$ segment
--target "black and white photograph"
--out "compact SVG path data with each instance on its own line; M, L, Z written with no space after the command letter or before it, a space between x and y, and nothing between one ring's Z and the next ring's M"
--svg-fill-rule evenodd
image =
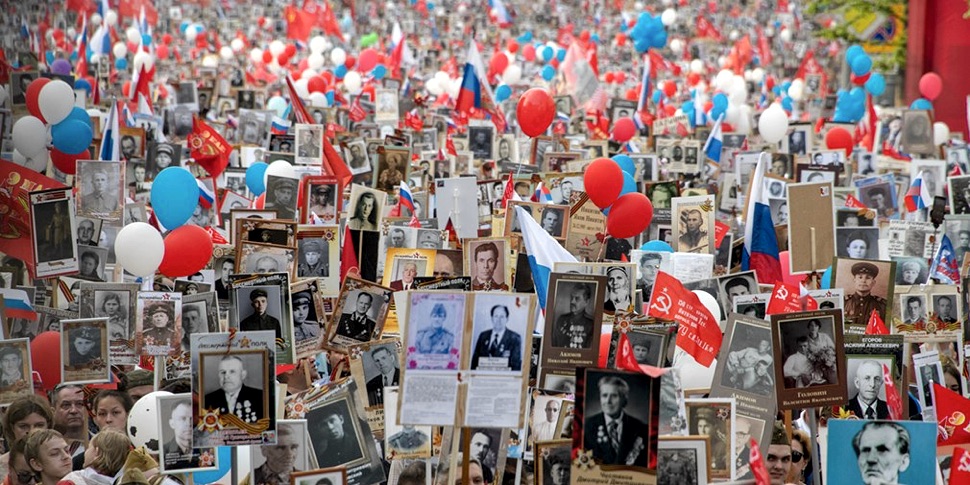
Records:
M433 293L412 291L408 296L409 307L407 313L408 317L404 359L407 364L407 370L416 369L420 370L441 369L457 370L463 358L461 354L465 317L466 295L459 293Z
M469 142L468 149L474 154L474 158L480 160L487 160L492 158L493 151L494 129L491 125L485 126L473 126L468 127L469 135Z
M401 341L394 339L379 340L355 346L355 355L359 353L359 357L354 357L354 361L359 359L364 383L363 390L365 391L368 407L384 406L384 387L400 386L399 350Z
M840 405L847 400L845 376L845 351L842 339L842 312L838 309L832 309L782 314L776 314L771 316L777 399L779 409L784 410L806 405Z
M464 428L462 432L463 443L460 448L463 456L471 457L477 461L481 468L483 483L494 483L500 457L504 457L506 451L502 444L502 430L494 428ZM470 466L470 476L474 468Z
M46 191L38 191L30 194L30 215L32 227L43 229L31 231L33 256L36 263L34 270L38 278L74 273L79 270L78 247L75 243L75 230L76 226L73 199L70 189L54 189Z
M277 217L281 219L296 220L296 214L298 202L298 190L299 180L292 178L282 176L268 175L267 178L264 209L276 211Z
M955 146L953 147L945 147L946 159L946 173L949 174L954 172L955 168L960 168L959 173L965 174L970 173L970 152L966 146Z
M315 125L297 124L295 137L296 141L296 156L295 160L297 164L316 165L320 165L322 162L324 127L321 125Z
M108 248L104 247L97 247L85 246L78 249L79 273L76 277L91 281L100 282L105 281L105 268L108 257Z
M400 189L400 183L407 180L407 174L409 165L409 153L408 149L386 148L378 155L378 164L375 172L374 187L387 193L396 195Z
M602 307L601 301L605 300L605 288L600 286L596 280L585 280L581 279L573 280L562 278L555 285L550 287L550 294L554 299L547 308L552 310L548 315L547 321L552 323L545 335L552 347L572 349L591 349L599 333L594 317L601 312L595 310Z
M957 305L958 295L953 294L947 295L934 295L931 297L932 301L932 314L935 319L944 324L952 324L962 321L961 308Z
M950 212L953 214L970 214L970 175L963 175L961 176L952 176L947 178Z
M657 443L651 443L650 423L656 416L656 408L651 409L652 403L659 394L659 380L646 375L598 369L585 369L584 373L585 385L582 399L576 403L582 403L582 448L593 456L600 465L621 465L644 468L648 465L651 453L655 453ZM619 426L609 426L616 421Z
M771 342L771 330L764 321L756 322L743 318L734 318L730 337L730 346L726 352L726 356L719 360L719 367L724 367L719 382L721 386L767 397L772 397L775 385L774 378L774 361Z
M108 337L106 327L106 319L88 319L66 320L61 321L61 383L78 383L76 384L107 382L110 380L111 373L108 364Z
M237 107L240 109L246 109L251 110L256 108L255 103L255 92L251 90L239 90L236 94Z
M914 180L919 176L922 181L922 185L924 185L931 200L937 196L944 196L944 190L947 182L946 163L944 160L932 159L916 159L911 161L910 170L910 179Z
M526 349L531 347L531 339L525 322L529 321L532 314L529 305L521 305L522 298L511 294L486 293L475 296L474 311L472 322L472 352L469 370L483 372L509 372L517 374L521 372Z
M554 238L559 239L565 239L566 235L565 233L568 226L568 218L569 212L567 207L547 206L542 208L539 216L539 220L541 228Z
M290 335L289 328L289 319L284 320L284 315L288 314L289 301L284 301L284 296L279 285L269 284L239 285L234 281L230 291L231 308L235 308L236 321L229 327L234 327L242 331L249 331L264 330L273 331L277 338L282 338L286 335Z
M879 255L878 245L879 233L879 227L838 227L836 230L836 254L838 257L859 259L878 259Z
M705 436L709 438L709 465L712 478L730 479L735 473L736 463L733 459L735 447L735 404L734 399L724 399L707 398L703 399L685 399L685 405L687 416L687 431L689 436Z
M805 155L811 146L810 142L808 142L809 131L808 131L797 128L787 135L787 143L788 141L787 153L794 155Z
M192 439L193 418L192 397L188 394L158 396L158 421L159 440L162 444L159 462L159 469L163 472L177 472L198 471L210 469L217 467L217 454L215 448L206 448L194 449Z
M847 360L847 388L849 399L844 408L860 419L891 419L886 396L886 384L884 380L883 365L893 369L894 365L891 357L885 356L850 356Z
M110 342L134 340L134 321L132 317L135 315L136 301L132 288L106 289L112 286L123 286L121 285L106 285L103 290L99 289L93 289L94 305L94 318L107 318L107 325L108 337ZM84 301L88 283L82 283L81 297ZM81 318L88 317L82 312Z
M376 98L374 121L388 121L392 120L396 122L399 118L399 101L397 91L386 89L379 89L375 91Z
M243 110L240 106L240 113L238 125L238 129L240 140L243 144L254 145L261 145L266 136L267 131L266 127L266 123L263 117L260 113L253 111L249 111Z
M756 278L754 273L749 271L745 273L725 276L717 279L719 290L719 295L723 309L727 309L734 308L734 302L738 297L755 294L759 292Z
M372 168L372 164L368 156L368 151L363 139L356 139L343 145L344 158L347 162L348 166L353 174L361 174L365 172L369 172Z
M840 150L825 150L821 151L816 151L811 153L809 157L810 162L810 166L821 166L840 165L844 164L845 158L845 152Z
M633 351L633 355L638 364L656 367L663 367L663 363L666 351L666 334L662 332L646 329L631 328L627 332L627 337L631 344Z
M658 454L657 485L697 485L709 483L711 477L711 458L710 439L703 436L666 436L659 439L658 446Z
M933 124L931 120L929 111L919 110L905 110L902 114L902 124L900 142L900 146L903 152L931 155L937 152L937 148L934 143L933 134Z
M918 257L895 256L890 259L895 262L898 269L895 284L898 286L903 286L920 285L926 283L928 279L929 268L926 260Z
M895 282L896 264L889 261L879 261L838 258L833 265L832 287L844 289L845 299L844 308L846 324L864 328L875 309L884 322L890 322L887 311L892 309L893 289Z
M296 239L297 224L293 220L252 218L237 218L235 227L238 233L234 240L238 242L250 242L278 246L291 247L295 245Z
M27 90L32 81L39 77L38 71L30 71L28 72L12 72L10 78L10 92L11 104L14 106L22 106L26 105L26 96Z
M305 416L309 434L316 460L319 467L328 467L345 466L349 468L367 463L369 461L359 420L356 416L349 397L345 397L332 400L307 412Z
M943 370L937 351L933 351L914 355L914 364L916 371L916 383L921 407L928 408L934 407L932 389L932 383L943 384Z
M339 206L339 200L337 196L338 186L335 180L332 179L328 180L324 177L316 178L312 176L304 179L304 190L305 198L304 205L301 209L301 215L305 224L311 221L311 214L324 224L335 224Z
M181 331L181 294L177 293L155 292L139 292L137 298L136 325L137 341L140 345L141 351L147 354L158 355L165 355L178 348L177 337Z
M303 238L299 238L297 243L299 256L297 267L297 278L327 278L331 276L331 245L337 244L337 240L330 240L320 237L307 237Z
M181 161L182 149L180 145L169 143L151 143L149 147L148 166L147 166L149 178L153 180L163 170L171 166L180 167Z
M292 275L295 268L296 248L249 242L239 242L239 251L237 268L238 272L253 273L272 273L283 272Z
M928 322L928 309L926 301L927 296L919 293L914 295L901 295L898 303L903 325L916 327L917 329L924 328Z
M874 227L875 221L874 215L871 211L852 208L842 208L836 210L836 228Z
M334 485L347 483L347 468L342 466L323 469L317 469L312 471L295 473L291 476L292 484L297 485Z
M250 476L250 483L268 485L289 485L295 473L307 471L315 468L310 465L310 449L308 442L307 427L309 423L305 420L277 420L276 444L270 444L252 447L252 472Z
M519 158L518 154L517 145L515 142L514 135L509 135L505 134L500 136L495 147L495 152L492 158L500 165L504 163L517 163Z
M354 184L351 189L350 202L348 210L348 219L346 224L351 230L378 231L380 221L381 221L386 198L385 192Z
M566 485L570 484L571 466L571 440L565 439L549 439L537 443L535 457L535 476L540 478L536 479L535 483L551 485Z
M534 389L531 394L532 399L529 426L529 448L533 447L536 442L558 439L557 427L566 396L565 394L542 390Z
M221 414L233 414L245 422L250 423L270 418L271 404L269 400L268 386L275 387L275 383L268 383L266 372L266 354L258 350L253 351L234 351L227 353L203 353L200 357L200 374L204 392L201 407L206 410L217 410Z
M166 123L168 127L168 134L180 137L185 137L192 132L193 127L194 113L191 106L187 105L177 105L166 111Z
M344 282L334 310L332 319L328 329L327 343L337 348L369 341L379 336L383 329L384 318L387 312L390 299L391 289L352 277L348 277Z
M122 172L121 162L91 161L78 161L77 166L76 186L79 196L77 203L77 214L82 216L93 217L111 221L111 220L120 221L124 204L125 188Z
M24 338L0 340L0 403L8 404L19 397L32 392L32 377L29 339Z
M196 82L192 81L190 82L182 82L178 83L176 91L176 102L181 105L186 105L186 104L194 106L197 111L199 99L198 98Z

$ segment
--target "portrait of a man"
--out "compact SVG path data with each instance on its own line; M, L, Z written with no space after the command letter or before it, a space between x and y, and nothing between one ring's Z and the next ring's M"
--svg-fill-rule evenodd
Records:
M249 369L240 357L232 354L226 355L209 355L201 357L209 363L216 364L214 370L206 369L208 375L204 376L207 382L218 382L219 389L206 393L202 405L203 409L208 410L212 409L217 410L221 414L234 414L245 422L254 422L265 417L263 401L266 396L262 387L249 386L245 384L250 375ZM261 374L257 369L253 369L253 381L262 383Z
M192 431L193 427L192 412L192 402L190 398L179 399L172 409L167 422L172 438L164 443L162 449L165 470L178 470L199 467L199 454L192 449Z
M885 396L885 385L882 364L874 360L869 359L858 362L852 381L857 389L856 395L851 397L845 409L853 413L857 418L870 420L875 419L890 419L889 409L886 400L879 395ZM853 362L849 361L850 375Z
M594 382L587 383L586 409L589 413L584 421L583 432L583 447L604 465L629 465L643 467L647 466L648 456L646 445L649 434L649 427L645 422L630 414L628 407L633 404L630 399L630 386L622 377L613 375L604 375Z
M489 290L508 291L509 287L504 280L505 267L505 258L500 256L501 254L498 244L494 241L488 241L476 245L473 250L472 287L473 291ZM495 280L497 275L502 281Z
M277 218L282 219L295 220L296 215L297 193L297 189L298 181L287 177L283 177L269 176L265 208L277 211Z
M313 303L313 297L310 290L304 290L292 294L291 299L294 329L294 337L297 342L318 337L320 333L320 326Z
M273 445L264 445L259 447L259 452L265 460L263 464L254 469L251 483L266 485L290 485L290 475L295 472L304 471L306 458L305 432L301 422L280 422L277 426L277 443Z
M117 185L117 178L116 174L109 174L108 169L96 169L91 172L89 180L91 188L81 195L81 206L84 213L105 215L113 213L119 209L118 194L111 190L113 186ZM90 164L85 167L92 167Z
M354 297L348 296L346 305L337 325L336 334L362 342L370 340L376 326L376 322L371 316L371 310L374 303L374 295L361 291Z
M341 399L312 410L306 414L308 429L317 459L318 467L333 467L347 464L362 459L364 455L364 450L358 436L347 400Z
M556 294L568 298L568 304L567 311L557 316L551 337L553 347L564 348L586 349L591 348L593 339L594 321L590 312L589 307L593 299L594 283L560 283Z
M283 338L281 325L279 319L269 313L270 304L269 293L264 288L255 288L249 294L249 300L252 312L240 321L240 330L245 331L271 330L275 332L276 338Z
M867 322L873 310L877 311L880 317L885 321L887 300L882 297L872 294L873 289L880 272L879 267L872 263L866 262L857 262L852 265L850 270L852 275L851 287L846 288L845 302L843 307L847 320L856 324L863 324Z
M856 454L859 470L864 484L871 485L889 483L898 483L900 474L906 471L910 465L910 435L906 428L899 424L892 422L867 422L852 440L852 447Z
M368 354L377 373L367 380L366 385L369 406L378 406L384 404L384 387L399 385L400 377L400 371L398 367L398 356L394 348L393 344L379 346L371 349Z
M520 371L522 366L522 335L508 328L510 312L507 306L500 304L493 305L489 312L491 323L491 328L480 332L476 340L471 363L471 370L503 370Z
M299 278L330 277L329 264L329 257L328 242L321 238L314 238L310 239L301 239L298 244L300 252L300 261L297 267L297 274Z
M0 389L7 389L25 381L23 366L24 358L21 349L13 345L6 345L0 348Z
M414 280L418 273L418 267L416 262L412 261L404 261L402 267L400 274L400 279L395 280L390 282L389 287L395 291L406 291L412 289L415 283Z

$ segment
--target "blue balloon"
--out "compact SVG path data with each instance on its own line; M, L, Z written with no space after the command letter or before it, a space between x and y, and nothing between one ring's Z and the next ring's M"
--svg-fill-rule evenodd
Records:
M53 52L54 51L47 51L46 56L45 54L46 64L49 66L53 64L56 60L56 58Z
M81 122L89 126L93 126L91 120L90 116L87 111L82 108L75 106L66 118L61 123L68 120L76 120Z
M653 91L652 98L653 103L655 104L659 103L663 95L662 91L658 89Z
M662 48L666 46L668 38L668 34L665 30L656 31L650 35L650 40L651 46L655 48Z
M73 155L79 154L90 146L93 138L93 131L89 121L85 123L76 119L66 119L51 127L51 133L53 140L53 144L56 149L66 154Z
M846 50L845 57L846 63L851 67L855 58L861 55L865 55L863 48L859 45L852 45Z
M541 52L543 61L547 62L551 61L554 55L554 50L552 47L548 46L544 46Z
M75 81L75 89L82 90L86 91L90 93L92 89L92 87L88 81L82 78Z
M379 64L372 69L372 74L376 80L381 80L387 75L387 68L383 64Z
M329 90L326 94L327 101L329 106L334 106L335 104L335 94L333 90Z
M246 171L246 184L250 191L257 196L258 196L265 192L264 176L268 166L265 162L254 162Z
M192 475L194 483L214 483L230 472L232 467L232 456L231 447L225 446L217 446L218 465L218 469L195 472Z
M592 34L590 37L590 42L598 44L600 41L600 36L599 38L598 34Z
M869 72L872 66L873 62L871 58L867 55L863 54L858 56L853 59L851 66L852 73L858 76L862 76Z
M673 248L667 243L663 241L659 240L652 240L643 244L640 249L644 251L656 252L673 253Z
M556 57L559 62L565 61L564 60L566 56L566 50L564 49L559 49L556 53Z
M648 51L651 46L648 39L644 37L637 37L633 39L634 46L638 53L642 54Z
M776 96L781 96L782 92L782 87L777 85L772 88L772 93Z
M180 32L184 34L187 29L191 24L189 21L185 20L180 23Z
M637 185L634 179L632 174L625 171L623 173L623 186L621 192L621 196L630 193L637 192Z
M832 271L832 266L828 266L823 273L822 278L820 284L820 289L830 289L831 287Z
M541 73L544 80L551 81L554 77L556 73L554 68L550 65L545 65L542 69Z
M341 64L334 69L334 74L337 79L343 79L347 73L348 71L347 67L345 65Z
M682 112L685 114L691 115L693 114L695 110L695 106L693 101L692 100L684 103L681 107Z
M628 156L624 154L619 154L612 157L612 160L621 168L624 173L632 176L635 175L635 165L633 160Z
M529 42L533 39L533 35L531 31L526 31L517 38L517 39L520 43Z
M500 84L496 89L495 93L497 101L501 102L507 99L511 96L512 91L510 87L505 84Z
M788 97L784 97L786 98L783 98L781 104L782 104L782 108L786 111L792 111L793 103L792 98Z
M932 103L928 100L924 98L919 98L914 100L909 109L918 110L932 110L933 108Z
M120 58L116 59L115 64L116 69L121 70L127 69L127 59L125 58Z
M885 91L886 85L884 76L880 73L872 73L872 74L865 84L865 87L868 92L874 96L881 96Z
M171 230L181 226L191 218L199 202L199 189L194 176L187 169L180 167L167 167L153 181L151 191L152 206L159 221L166 229Z
M152 43L152 37L148 34L143 34L142 37L142 43L146 46L150 46Z
M712 99L713 107L722 110L722 111L727 109L729 103L727 95L723 93L716 93Z

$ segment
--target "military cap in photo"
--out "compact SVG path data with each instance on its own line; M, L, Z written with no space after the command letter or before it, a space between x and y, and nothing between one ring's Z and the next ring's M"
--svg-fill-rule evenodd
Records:
M254 289L250 294L250 301L253 301L259 297L268 298L268 294L265 290L261 289Z
M879 270L877 266L871 263L865 262L859 262L854 264L851 268L851 272L854 276L861 274L867 274L873 277L877 277Z

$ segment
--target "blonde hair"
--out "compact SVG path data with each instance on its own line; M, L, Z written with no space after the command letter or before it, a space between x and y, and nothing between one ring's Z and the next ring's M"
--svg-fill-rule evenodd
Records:
M128 437L120 432L112 429L106 429L101 431L93 437L89 445L99 450L100 452L90 465L94 470L103 475L110 476L116 475L122 468L132 447L132 444Z
M33 460L41 461L41 454L40 449L42 445L53 439L64 439L63 435L58 431L51 429L41 429L32 431L25 437L26 441L24 448L24 458L28 465L35 474L39 473L30 462Z

